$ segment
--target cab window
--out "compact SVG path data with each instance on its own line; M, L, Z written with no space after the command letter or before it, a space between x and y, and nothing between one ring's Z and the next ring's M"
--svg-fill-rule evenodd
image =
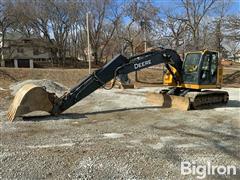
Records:
M208 51L205 55L204 53L202 65L200 71L200 83L202 84L215 83L217 78L217 69L218 57L217 53L209 52Z
M216 75L217 69L218 58L217 54L212 54L212 58L211 69L211 74L212 76Z
M190 73L197 72L198 70L199 60L200 62L201 57L201 53L190 53L192 54L188 54L185 59L184 66L185 73Z
M209 79L209 71L211 58L211 54L205 54L203 58L203 60L201 70L200 77L202 80L202 82L207 81L208 83Z

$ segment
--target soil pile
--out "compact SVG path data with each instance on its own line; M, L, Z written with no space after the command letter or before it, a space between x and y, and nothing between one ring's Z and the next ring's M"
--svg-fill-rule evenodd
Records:
M48 92L52 92L55 93L60 96L63 95L64 92L68 90L69 89L65 86L61 84L51 80L44 79L40 80L27 80L15 83L10 85L9 89L13 92L10 94L15 95L18 90L26 84L33 84L38 86L45 87Z
M225 75L224 74L224 79L223 77L224 84L235 85L233 84L238 85L240 84L240 70L236 71L234 73Z

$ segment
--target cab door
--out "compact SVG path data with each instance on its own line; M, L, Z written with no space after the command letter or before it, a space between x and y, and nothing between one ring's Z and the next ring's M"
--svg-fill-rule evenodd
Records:
M199 84L205 85L212 84L216 84L217 80L217 73L218 57L218 53L216 52L212 52L208 51L203 54L202 61L200 64L199 73Z
M199 84L199 67L201 63L202 55L201 51L196 53L188 53L185 58L183 66L183 80L185 84Z

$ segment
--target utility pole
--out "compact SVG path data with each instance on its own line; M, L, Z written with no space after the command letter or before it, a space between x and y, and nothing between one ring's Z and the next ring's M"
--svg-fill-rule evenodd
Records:
M185 24L184 26L183 39L183 55L184 53L183 60L185 56L186 46L186 34L187 26L189 25Z
M143 26L144 36L144 52L147 52L147 44L146 31L146 22L144 22L144 28Z
M90 43L89 28L89 11L86 15L86 25L87 29L86 27L87 31L87 55L89 66L89 74L91 74L91 63L90 48Z

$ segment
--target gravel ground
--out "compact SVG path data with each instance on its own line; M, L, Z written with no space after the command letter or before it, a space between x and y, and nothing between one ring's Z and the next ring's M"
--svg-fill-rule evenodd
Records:
M206 179L240 179L240 93L239 88L224 88L230 93L230 100L227 106L206 110L183 111L171 109L165 109L148 104L144 96L146 92L158 91L159 88L150 87L147 88L123 90L114 89L110 91L100 89L89 96L61 115L53 117L49 116L26 117L12 123L7 122L5 114L9 102L6 99L5 106L0 106L1 132L0 154L1 164L1 179L8 179L130 179L193 179L197 177L193 175L184 176L180 174L180 161L189 161L204 165L210 162L214 165L234 165L238 168L235 176L208 175Z

